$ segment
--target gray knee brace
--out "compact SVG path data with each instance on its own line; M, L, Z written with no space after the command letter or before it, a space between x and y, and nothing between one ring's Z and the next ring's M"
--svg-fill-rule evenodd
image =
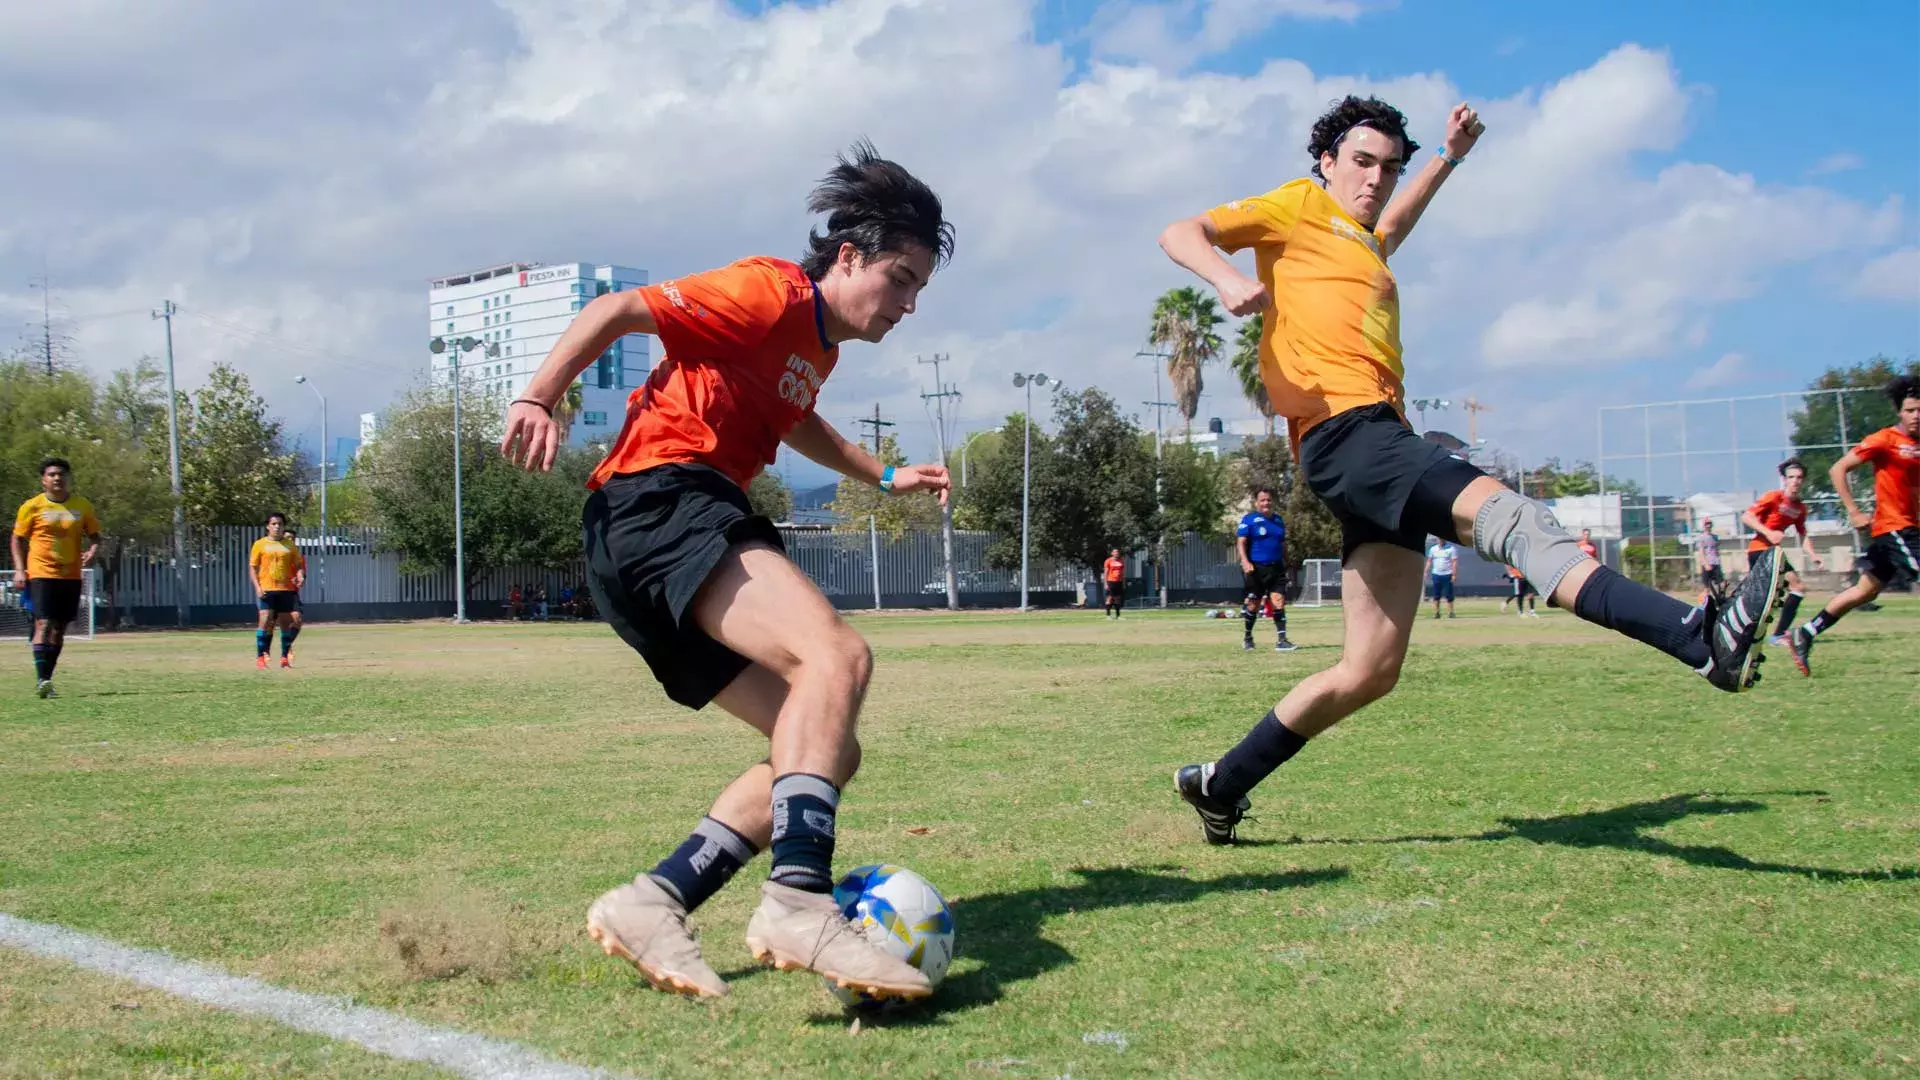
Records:
M1515 568L1548 599L1564 576L1587 556L1545 505L1511 490L1502 490L1487 499L1474 518L1474 548L1482 556Z

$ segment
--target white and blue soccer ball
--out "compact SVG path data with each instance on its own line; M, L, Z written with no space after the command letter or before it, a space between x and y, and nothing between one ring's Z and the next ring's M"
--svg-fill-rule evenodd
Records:
M896 865L865 865L848 872L834 888L834 900L848 920L865 929L866 936L879 947L917 967L937 987L944 978L954 953L955 921L950 907L938 891L917 873ZM828 986L845 1004L870 1007L879 1003L872 996L840 988L829 981Z

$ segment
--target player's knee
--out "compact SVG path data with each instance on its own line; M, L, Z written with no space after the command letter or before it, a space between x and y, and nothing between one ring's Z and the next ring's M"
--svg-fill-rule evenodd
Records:
M1384 698L1396 687L1401 669L1401 660L1393 659L1374 663L1360 664L1343 662L1334 669L1338 689L1351 708L1356 709Z
M802 664L833 671L846 678L858 687L865 688L871 676L873 661L871 648L859 633L842 623L810 648L809 653L802 656Z
M1475 515L1473 538L1475 550L1487 559L1517 568L1525 579L1536 584L1540 592L1550 596L1564 576L1588 557L1545 504L1504 488L1487 498Z

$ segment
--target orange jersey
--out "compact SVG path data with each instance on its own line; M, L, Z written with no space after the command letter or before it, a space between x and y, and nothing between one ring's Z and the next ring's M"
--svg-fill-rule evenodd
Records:
M305 571L306 562L298 547L289 539L274 540L268 537L261 537L253 543L250 553L250 566L256 586L260 591L293 591L297 589L298 576Z
M1749 512L1767 528L1776 531L1784 532L1790 528L1797 529L1803 542L1808 537L1805 525L1808 509L1805 503L1797 499L1787 497L1783 491L1777 490L1764 494L1749 508ZM1763 535L1755 534L1747 548L1748 553L1761 552L1773 546Z
M1301 178L1263 195L1234 201L1208 211L1220 247L1231 252L1253 247L1258 276L1273 298L1258 348L1262 377L1276 412L1286 418L1296 455L1300 437L1315 424L1343 411L1384 402L1403 412L1403 373L1397 286L1373 232L1350 217L1316 181Z
M1589 558L1598 560L1599 556L1599 550L1597 546L1589 540L1582 540L1578 542L1578 546L1583 553Z
M714 468L743 488L774 458L781 440L813 411L818 391L838 360L838 349L825 338L825 305L814 284L794 262L755 256L715 270L641 288L666 354L644 386L631 394L621 434L588 483L596 489L613 475L633 473L666 463L698 463Z
M1896 427L1887 427L1866 437L1852 450L1855 455L1872 464L1875 470L1875 505L1870 532L1877 536L1917 526L1916 504L1920 502L1920 441L1905 434Z
M71 495L63 502L55 502L42 493L23 503L17 512L14 535L27 541L28 555L25 570L30 579L79 579L83 577L81 560L84 538L100 534L102 527L89 501L79 495Z
M1110 583L1120 582L1124 579L1125 565L1124 559L1110 558L1104 562L1105 580Z

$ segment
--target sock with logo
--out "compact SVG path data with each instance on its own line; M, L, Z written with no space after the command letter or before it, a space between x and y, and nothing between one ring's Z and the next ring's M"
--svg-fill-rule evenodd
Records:
M1841 619L1843 613L1834 613L1829 610L1822 610L1803 627L1811 637L1816 637L1830 628Z
M1707 634L1710 630L1703 609L1693 607L1600 565L1596 567L1575 598L1574 612L1579 618L1618 632L1653 647L1696 669L1706 666L1711 657Z
M1252 640L1253 629L1258 617L1258 607L1250 607L1243 610L1244 636L1246 640Z
M710 816L703 819L686 841L648 873L651 878L682 903L686 911L691 912L717 892L757 853L746 837Z
M776 777L772 789L773 816L771 881L810 892L826 893L832 890L831 864L835 843L835 818L840 791L824 777L802 773L791 773Z

